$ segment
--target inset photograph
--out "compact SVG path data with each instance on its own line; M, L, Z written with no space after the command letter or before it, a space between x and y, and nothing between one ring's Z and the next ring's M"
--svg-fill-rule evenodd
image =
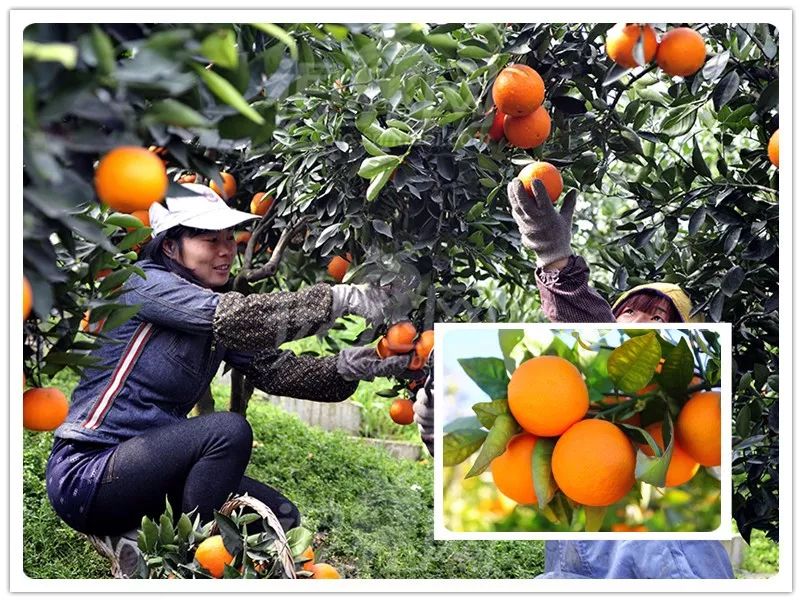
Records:
M730 492L731 469L722 470L721 457L729 457L731 409L729 389L731 354L728 326L603 329L550 325L450 324L438 326L439 363L443 369L436 393L436 411L441 429L441 514L436 513L436 535L445 539L485 534L483 538L520 539L522 535L559 533L560 540L575 532L577 538L648 538L675 537L677 533L693 534L693 539L714 538L729 531L731 508L721 491Z

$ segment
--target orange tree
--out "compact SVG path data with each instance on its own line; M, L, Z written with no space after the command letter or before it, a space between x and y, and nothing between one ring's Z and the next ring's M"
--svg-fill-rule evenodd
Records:
M242 291L293 289L321 279L332 256L352 254L346 281L405 282L415 301L411 319L423 330L436 320L538 319L538 298L531 276L535 259L522 251L505 198L504 185L534 158L559 167L566 187L582 192L573 244L594 266L597 286L608 295L654 278L680 282L710 320L733 322L735 380L734 511L745 538L754 527L778 538L778 219L777 174L765 148L778 123L778 55L775 29L763 24L691 24L706 44L702 67L691 75L671 78L665 52L649 63L639 41L631 47L635 68L616 66L605 54L605 37L612 24L461 24L193 24L35 25L25 30L25 111L24 270L33 288L34 313L26 322L24 358L31 378L89 364L95 341L137 310L115 303L115 293L136 268L136 250L150 233L137 219L99 206L92 184L95 161L117 145L151 146L165 160L172 193L181 194L176 180L188 177L223 188L223 171L238 183L229 203L246 210L257 192L275 198L242 250L235 286ZM511 62L528 64L542 76L551 127L546 143L526 151L508 146L496 125L491 90L497 73ZM243 412L249 390L236 377L232 405ZM99 326L76 337L86 308ZM653 24L658 37L682 24Z

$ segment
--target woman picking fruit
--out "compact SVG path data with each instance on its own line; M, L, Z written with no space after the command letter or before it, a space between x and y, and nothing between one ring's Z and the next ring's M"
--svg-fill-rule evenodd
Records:
M232 209L208 187L187 183L193 196L168 197L163 205L154 203L148 210L154 238L145 249L138 265L147 277L132 276L127 282L118 302L139 307L137 315L108 334L95 354L99 364L86 369L73 394L68 419L57 429L46 475L48 496L57 514L71 527L86 534L100 551L110 557L117 576L133 574L138 557L134 531L145 514L156 519L164 510L166 497L180 512L198 511L203 523L209 520L230 494L249 493L270 507L286 530L300 524L300 514L293 503L276 490L244 475L252 450L252 429L242 414L219 412L188 419L187 414L207 389L223 360L242 371L255 386L271 394L328 402L343 401L354 392L360 380L407 374L412 353L380 359L372 346L346 349L331 357L309 357L278 350L280 343L314 334L345 314L359 314L372 324L386 323L390 306L397 301L387 290L366 285L318 284L300 291L244 295L229 290L230 270L237 250L232 227L257 216Z
M540 179L532 180L530 193L519 178L515 178L508 186L508 196L513 216L520 232L523 245L538 254L536 281L540 291L543 311L551 322L578 322L659 323L692 321L690 299L679 286L667 283L655 283L638 286L622 294L611 307L598 292L589 285L589 269L583 257L573 254L570 246L572 221L576 200L576 190L567 192L558 211ZM546 541L546 569L540 578L733 578L732 566L722 544L717 541L639 541Z

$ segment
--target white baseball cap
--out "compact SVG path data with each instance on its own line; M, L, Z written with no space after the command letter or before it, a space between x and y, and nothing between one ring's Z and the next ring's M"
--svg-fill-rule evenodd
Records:
M260 216L233 209L212 189L204 185L188 183L181 185L196 194L184 196L165 197L164 204L156 203L152 204L149 209L149 218L152 232L154 236L175 226L182 225L193 228L216 231L231 228L236 225L249 220L260 219Z

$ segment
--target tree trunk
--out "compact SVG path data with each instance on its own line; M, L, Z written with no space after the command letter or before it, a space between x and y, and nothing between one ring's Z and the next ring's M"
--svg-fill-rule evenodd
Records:
M193 415L197 416L202 415L210 414L214 412L215 401L212 395L210 386L204 393L193 409Z

